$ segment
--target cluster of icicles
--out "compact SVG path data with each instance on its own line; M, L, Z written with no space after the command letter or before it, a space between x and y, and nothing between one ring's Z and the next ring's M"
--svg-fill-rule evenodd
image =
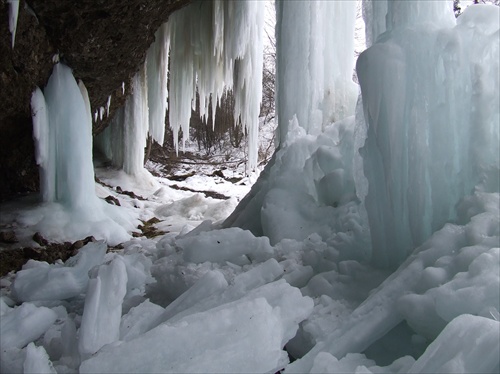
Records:
M163 24L155 35L155 41L148 51L146 62L133 79L132 92L123 108L118 111L109 127L97 140L97 144L112 161L115 166L121 168L129 174L135 175L142 170L144 148L148 134L159 144L163 144L165 131L165 115L169 101L169 122L173 132L174 145L178 151L179 130L182 130L182 146L189 133L189 125L192 111L196 104L196 93L199 95L200 115L207 120L210 104L213 124L216 106L225 90L233 90L235 101L234 118L236 123L240 121L245 128L248 138L248 167L253 170L257 163L257 142L259 115L262 92L262 71L263 59L262 32L264 16L264 3L259 1L238 2L217 0L209 2L204 1L196 2L173 14L167 23Z

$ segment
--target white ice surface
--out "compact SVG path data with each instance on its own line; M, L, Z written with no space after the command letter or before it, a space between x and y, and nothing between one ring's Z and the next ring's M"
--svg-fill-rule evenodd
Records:
M9 30L11 34L11 43L13 49L14 47L15 40L17 25L18 16L19 12L19 8L20 0L8 0L7 2L9 5Z
M102 263L107 247L104 242L99 242L95 243L90 243L80 249L77 255L67 260L66 265L50 265L44 262L38 262L31 260L24 269L18 272L12 286L12 294L18 301L57 300L65 299L77 296L86 291L87 286L89 279L88 273L91 268Z

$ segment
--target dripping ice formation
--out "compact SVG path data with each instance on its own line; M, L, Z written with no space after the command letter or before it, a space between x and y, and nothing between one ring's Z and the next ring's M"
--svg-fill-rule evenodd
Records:
M383 266L395 266L402 262L412 250L447 222L456 222L458 218L456 208L461 198L470 194L478 184L483 191L498 191L499 147L499 128L497 107L500 100L498 93L499 71L498 61L491 57L499 51L498 29L485 28L477 24L478 19L488 17L490 25L499 17L498 8L473 7L460 17L456 26L454 16L449 4L442 2L400 3L391 1L388 8L388 31L378 37L378 42L359 56L357 68L363 99L364 116L360 118L362 126L367 128L367 140L361 151L364 159L364 172L368 181L368 194L365 201L372 235L374 261ZM429 21L438 26L428 27ZM390 88L381 90L381 85Z
M90 198L96 200L94 189L94 174L92 162L92 145L91 124L89 102L84 85L82 91L73 77L70 69L59 63L54 66L53 72L42 94L38 88L33 95L34 133L37 145L37 161L41 168L41 191L44 201L58 201L78 209L87 204Z
M117 135L121 130L106 130L98 142L105 154L112 160L114 165L123 169L130 174L144 173L139 153L143 152L143 144L148 134L158 143L163 144L167 98L169 102L169 122L173 132L174 146L178 149L179 130L183 135L183 143L189 134L191 111L196 104L196 93L200 99L200 116L207 120L209 104L212 104L212 117L225 89L232 90L235 98L234 120L236 125L241 121L249 140L248 162L250 170L257 166L257 140L262 88L264 1L242 1L234 2L217 0L213 1L199 1L174 13L166 24L162 25L155 35L155 41L148 51L145 65L134 79L132 98L128 100L123 111L115 115L113 127L125 126L123 141L116 141L116 136L111 136L112 131ZM134 116L126 115L132 111L137 112L139 102L143 102L142 115ZM138 120L146 120L148 128L144 134L144 124ZM167 88L167 72L170 67L170 82ZM120 146L132 152L123 152ZM134 126L142 130L133 130Z
M278 151L252 190L222 228L207 222L179 237L168 236L124 242L124 251L106 253L105 243L90 243L65 263L48 264L31 260L14 280L0 297L1 332L0 372L25 372L35 367L48 372L276 372L284 368L286 373L450 373L498 373L500 368L500 289L499 90L499 9L491 6L471 6L456 22L446 2L365 0L369 47L356 64L362 92L353 116L337 119L335 107L324 103L329 96L312 96L305 109L299 107L278 120L285 128ZM298 29L316 30L310 23L318 25L352 14L351 3L344 0L335 15L324 0L307 8L298 1L282 2L279 39ZM47 139L44 124L54 108L38 89L33 97L35 139ZM300 79L311 67L311 59L279 60L278 72ZM280 76L277 80L296 89L278 89L286 104L304 93ZM144 99L130 98L131 112L122 109L119 116L142 116ZM72 88L63 100L78 101L81 113L90 111ZM37 144L37 161L42 165L50 146ZM398 247L380 245L377 235L403 243ZM132 89L143 96L142 70ZM293 53L293 48L279 41L279 53ZM321 59L324 75L336 60ZM346 68L341 81L348 82L353 72ZM339 50L336 55L345 58L352 50ZM290 363L283 346L297 360ZM146 119L140 129L145 134L149 125ZM301 124L301 116L317 122ZM68 282L56 282L62 276Z
M319 135L328 124L353 114L357 96L359 90L351 79L354 65L354 55L348 51L354 50L354 20L356 9L356 1L344 3L333 1L303 1L291 6L283 2L277 2L277 70L278 88L277 101L280 141L284 142L289 131L288 123L296 115L299 126L305 129L308 134Z
M257 136L262 88L263 47L262 42L263 35L264 3L259 1L232 2L228 1L197 2L174 14L169 21L171 42L170 64L172 73L170 77L170 92L171 102L169 110L169 119L174 135L174 143L177 143L178 133L182 128L184 139L189 133L189 122L191 114L191 108L195 103L197 88L200 98L200 115L205 118L208 114L208 107L211 101L213 114L225 88L232 89L235 96L235 125L240 118L248 134L249 140L249 165L251 169L255 168L257 161Z
M19 7L20 1L18 0L8 0L7 2L9 5L9 30L11 34L11 42L12 48L14 48L16 31L17 27L17 23L19 11Z

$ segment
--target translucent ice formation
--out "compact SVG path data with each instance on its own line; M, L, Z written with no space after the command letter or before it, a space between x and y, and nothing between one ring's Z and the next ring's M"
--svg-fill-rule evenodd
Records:
M208 105L212 102L212 113L215 114L215 108L223 93L224 88L233 89L235 97L235 125L240 118L249 136L249 160L250 168L255 168L257 161L257 137L262 88L263 47L262 40L265 3L260 1L223 1L217 0L209 2L197 2L173 14L169 21L171 43L170 64L170 96L169 121L173 131L175 144L177 144L179 130L182 129L184 140L189 133L189 123L191 115L191 108L195 103L196 88L200 98L200 116L208 115Z
M299 125L310 134L316 135L322 132L325 125L353 114L358 90L352 79L354 64L354 26L356 1L296 1L290 2L276 1L277 11L276 35L277 45L277 101L280 141L283 142L289 131L288 123L296 115Z
M15 38L17 26L17 22L19 11L19 7L20 1L18 0L8 0L7 2L9 5L9 30L11 33L12 38L11 39L12 48L14 48Z
M249 141L248 161L251 170L257 166L258 121L262 93L263 37L264 3L260 1L240 1L236 2L216 0L212 1L198 1L174 13L166 24L162 25L155 35L155 41L149 49L145 65L133 80L133 91L124 108L116 114L111 129L105 131L98 143L115 166L122 168L129 174L137 175L142 167L144 146L148 132L157 143L163 144L167 98L169 102L169 123L173 130L174 146L178 149L179 132L182 128L183 142L189 135L189 127L192 109L196 103L196 92L200 99L200 115L206 119L210 102L212 106L212 116L225 89L232 89L235 97L234 121L236 126L240 120L247 133ZM169 68L169 88L167 89L167 72Z
M92 161L92 143L89 113L81 92L69 68L59 63L54 66L54 70L43 93L38 89L33 93L32 104L34 123L34 135L36 147L36 158L41 170L40 174L42 195L45 201L58 201L79 209L88 203L88 198L96 200L94 190L94 177Z
M457 26L453 28L453 12L446 2L410 2L390 2L388 17L389 31L379 37L379 41L361 55L356 66L363 96L364 116L368 130L365 146L362 150L365 174L368 180L368 195L365 201L370 223L375 262L380 265L393 266L401 262L413 248L421 243L445 223L457 219L455 207L460 198L471 193L474 187L481 182L487 191L498 191L499 149L498 103L500 98L495 86L499 83L498 53L499 49L499 8L491 6L470 7L459 17Z

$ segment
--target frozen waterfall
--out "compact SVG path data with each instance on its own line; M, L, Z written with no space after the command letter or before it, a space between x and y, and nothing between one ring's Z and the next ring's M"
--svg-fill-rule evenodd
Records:
M161 205L154 199L116 207L98 200L93 189L90 135L90 108L84 84L77 85L68 67L58 63L45 91L35 90L32 99L36 159L41 171L42 209L28 211L20 222L36 222L37 230L49 221L61 231L92 234L123 245L123 250L108 252L105 242L89 243L65 263L30 262L12 279L3 278L0 299L1 333L0 368L1 372L27 372L35 367L46 372L210 372L361 373L498 373L500 368L500 133L500 8L483 5L471 6L455 21L451 1L364 0L368 48L357 60L361 96L352 82L354 1L277 1L279 147L250 192L222 225L206 221L191 231L184 229L152 238L129 238L128 233L140 222L127 218L130 212L162 216L206 201L196 197ZM200 93L203 113L207 114L210 95L214 106L225 84L242 89L241 110L254 108L260 88L252 87L260 45L250 41L258 36L259 2L212 1L183 9L157 32L157 43L133 80L131 94L106 131L104 146L117 166L142 176L142 153L147 133L159 140L167 96L177 130L188 124L196 84ZM165 84L168 45L171 66L179 69L167 93Z
M173 14L167 23L160 27L148 52L145 65L133 80L133 99L127 100L124 111L116 114L111 129L105 131L97 143L116 166L133 175L144 174L141 157L148 132L157 143L163 144L167 98L169 102L169 122L173 132L174 145L178 151L179 133L182 129L183 143L189 135L191 111L196 104L196 92L200 99L200 115L206 119L211 102L213 116L225 89L233 90L235 99L234 120L236 126L240 119L249 139L248 165L251 170L257 166L258 130L262 85L264 1L228 1L216 0L212 1L197 1ZM134 116L126 113L141 111L142 115ZM170 81L167 88L167 75ZM137 108L141 101L142 109ZM127 129L122 131L119 127Z
M290 130L288 124L295 114L299 126L303 128L310 134L317 135L323 131L325 126L353 114L358 90L352 79L354 64L354 22L356 7L356 1L301 1L290 4L279 0L276 4L277 16L276 32L277 48L277 102L280 142L284 142Z
M469 8L459 19L456 27L451 5L445 2L390 2L387 15L388 31L378 37L378 41L360 56L357 67L362 93L367 136L365 145L362 150L365 174L368 180L368 194L365 201L370 223L375 263L385 266L395 266L402 262L412 250L447 222L456 222L458 218L456 208L461 198L472 193L475 187L492 192L498 190L499 149L498 105L500 98L498 93L499 69L498 7L481 6ZM490 27L483 27L481 21L487 21Z

